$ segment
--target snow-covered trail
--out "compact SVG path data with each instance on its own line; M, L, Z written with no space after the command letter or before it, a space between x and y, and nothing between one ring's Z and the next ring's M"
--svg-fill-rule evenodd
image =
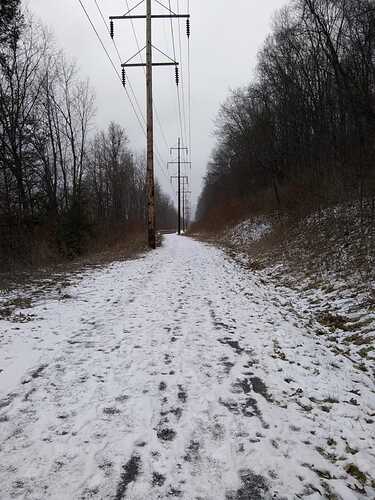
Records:
M79 283L69 289L70 298L58 301L46 298L27 312L35 314L33 321L19 324L0 321L0 498L51 499L125 499L136 500L178 498L189 500L222 500L276 498L375 498L375 451L375 404L374 381L346 358L335 355L313 331L314 325L297 314L292 298L239 266L220 250L187 238L167 235L163 247L139 259L85 273Z

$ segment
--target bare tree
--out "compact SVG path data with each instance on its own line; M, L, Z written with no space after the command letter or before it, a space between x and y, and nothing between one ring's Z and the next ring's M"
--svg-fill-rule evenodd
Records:
M218 199L227 204L236 199L245 204L256 204L264 210L296 208L303 209L319 208L324 205L350 199L360 201L362 209L375 194L374 168L375 44L375 11L370 0L293 0L287 7L281 10L275 21L273 30L259 54L257 78L246 88L233 92L221 108L216 130L217 144L213 157L215 173L210 166L199 206L201 217L213 210Z

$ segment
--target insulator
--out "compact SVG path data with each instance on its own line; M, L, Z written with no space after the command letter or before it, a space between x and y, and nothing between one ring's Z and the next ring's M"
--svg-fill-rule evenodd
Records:
M114 38L114 23L112 19L110 22L110 35L113 40Z
M126 77L125 68L122 68L122 82L124 89L126 86Z
M175 68L175 72L176 84L178 87L179 83L179 70L177 66Z
M190 26L190 19L187 19L186 23L187 37L190 38L191 31Z

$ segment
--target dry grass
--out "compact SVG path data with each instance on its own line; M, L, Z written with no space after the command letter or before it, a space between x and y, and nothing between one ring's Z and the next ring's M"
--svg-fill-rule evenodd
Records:
M125 238L124 233L115 233L107 238L103 234L98 236L97 240L93 240L89 243L85 255L80 256L73 259L64 259L56 253L48 254L45 259L35 260L36 264L32 267L20 266L14 267L8 271L0 273L0 291L3 292L21 288L25 286L47 286L51 281L55 284L60 282L63 286L66 280L65 275L73 275L87 268L102 266L115 261L122 261L134 258L147 251L147 246L145 236L143 232L137 231L133 228L132 232L127 231Z
M358 205L354 205L337 210L333 209L319 212L313 216L303 217L289 214L281 216L276 214L266 216L272 225L272 231L264 236L261 240L252 242L240 249L235 247L236 251L241 250L249 256L249 266L256 270L282 264L289 275L311 279L312 285L324 286L328 294L332 286L331 279L355 282L368 288L370 301L375 292L372 288L375 277L375 222L368 211L361 224ZM223 242L223 232L217 233L212 231L203 233L203 239ZM227 246L232 247L230 242L224 241Z
M326 337L335 350L340 345L345 355L354 357L358 362L358 369L366 369L361 360L368 362L369 368L375 359L374 333L375 325L375 223L370 202L360 217L359 203L353 203L323 210L304 216L289 213L284 215L270 214L262 219L272 226L272 231L268 232L258 241L232 237L237 231L228 231L228 226L218 232L212 231L204 231L194 235L198 238L222 247L245 267L252 272L262 272L277 287L291 288L297 292L307 310L315 329L316 334ZM259 215L246 217L256 223L259 219Z

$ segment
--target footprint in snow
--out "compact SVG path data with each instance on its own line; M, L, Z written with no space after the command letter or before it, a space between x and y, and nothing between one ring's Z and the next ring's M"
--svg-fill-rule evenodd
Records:
M167 385L163 380L161 383L160 381L159 387L159 391L165 391L167 387Z
M172 441L174 440L176 436L176 432L172 429L168 428L162 428L157 430L157 436L159 440L164 441Z
M153 472L152 485L154 487L158 487L156 486L162 487L164 484L166 480L166 477L163 475L159 473L155 472Z
M170 355L169 354L165 354L164 357L164 361L166 365L168 365L172 363L172 360Z
M182 385L179 384L178 387L178 399L184 403L186 403L188 397L186 392Z

